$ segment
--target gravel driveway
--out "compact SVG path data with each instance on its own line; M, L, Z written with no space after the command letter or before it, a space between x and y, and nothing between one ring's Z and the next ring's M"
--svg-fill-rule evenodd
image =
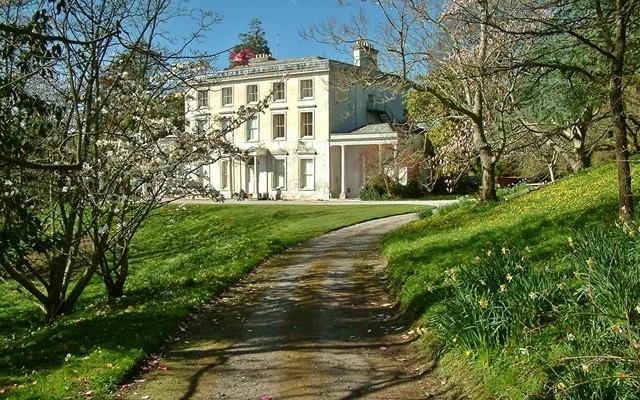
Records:
M446 384L436 379L428 369L429 361L417 358L416 333L394 314L394 309L383 290L384 264L377 252L377 241L385 233L415 220L415 215L408 214L363 223L330 233L295 247L261 265L256 271L181 328L180 335L161 360L158 369L145 375L121 397L131 399L412 399L434 398L447 390Z

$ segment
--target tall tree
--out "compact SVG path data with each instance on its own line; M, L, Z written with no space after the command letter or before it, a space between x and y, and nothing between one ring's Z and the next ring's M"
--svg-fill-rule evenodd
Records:
M553 0L537 1L521 0L518 9L525 10L524 17L505 12L514 21L527 22L526 26L521 23L511 28L501 28L506 32L515 36L527 38L541 42L552 39L563 45L552 51L537 54L533 57L520 57L523 64L531 67L562 71L568 74L580 74L606 91L610 112L610 119L615 141L616 160L618 169L619 219L630 220L634 213L624 99L624 78L634 72L637 66L634 61L640 48L635 30L639 21L637 2L629 0ZM590 54L592 58L584 58L583 54Z
M252 18L249 24L247 31L239 34L238 38L240 42L233 49L233 54L237 54L241 52L248 52L252 56L258 54L269 54L271 53L264 29L262 27L262 22L257 18ZM230 59L230 66L233 67L241 65L246 65L246 62L242 62L233 58Z
M510 54L523 51L510 38L495 27L497 20L503 18L497 2L490 0L449 0L435 3L425 0L370 0L384 14L384 21L375 30L375 35L368 35L366 14L355 17L347 24L339 26L333 20L319 28L313 28L305 35L318 40L337 44L354 43L360 38L366 38L374 47L387 50L380 53L379 60L380 69L360 77L371 84L396 85L399 89L425 93L431 96L456 115L468 119L473 133L473 140L482 175L482 198L489 201L496 200L495 167L511 135L505 122L499 119L508 115L505 111L512 107L513 96L509 95L516 88L515 80L519 78L518 69L509 70L504 64Z
M0 159L0 267L29 294L50 319L71 309L94 274L100 273L111 296L120 294L127 275L129 244L142 221L164 202L169 189L185 194L190 165L227 151L219 131L187 131L170 112L178 85L188 85L193 76L208 65L204 62L179 62L180 52L159 51L154 45L160 38L161 22L184 15L174 0L97 0L39 1L9 0L0 23L3 69L0 75L10 96L23 100L12 107L0 100L0 119L7 124L0 128L3 141L9 143ZM219 20L215 14L205 14L205 25Z

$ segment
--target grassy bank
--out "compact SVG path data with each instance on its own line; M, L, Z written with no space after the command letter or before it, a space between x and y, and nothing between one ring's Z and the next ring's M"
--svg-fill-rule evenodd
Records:
M219 294L266 258L295 244L329 231L361 221L415 211L413 205L364 205L360 206L278 205L189 205L185 207L169 206L147 222L135 240L131 255L131 272L126 289L126 296L114 304L108 302L101 282L94 278L72 314L61 317L49 326L42 325L39 312L12 282L0 282L0 398L23 399L106 398L143 359L180 335L179 325L190 313Z
M470 202L443 210L386 237L383 246L383 252L389 260L390 277L404 307L432 331L427 343L441 354L440 369L461 381L469 382L469 371L474 371L478 381L502 398L523 398L562 394L569 385L553 379L576 371L569 363L567 334L574 326L594 324L593 309L588 291L594 284L583 276L596 276L594 271L581 272L579 265L593 264L593 260L582 255L572 240L597 227L613 228L617 214L616 166L609 164L596 167L577 175L493 205ZM620 348L596 349L595 344L586 341L581 344L594 352L606 352L598 363L585 362L586 356L576 357L578 367L587 373L581 382L600 379L605 382L609 373L622 386L628 383L623 372L600 372L600 376L595 374L596 367L604 369L604 357L612 357ZM630 316L627 332L639 329L633 303L626 308ZM616 331L618 322L601 322L605 330ZM609 268L626 269L619 260L608 260ZM482 398L481 392L469 388L471 398ZM544 297L544 303L533 311L528 308ZM605 256L608 244L603 244L598 251ZM590 262L574 263L580 256ZM526 321L525 311L535 318ZM634 364L628 363L619 367L619 371ZM639 191L636 178L634 192ZM607 233L603 239L618 233ZM637 165L632 170L637 175Z

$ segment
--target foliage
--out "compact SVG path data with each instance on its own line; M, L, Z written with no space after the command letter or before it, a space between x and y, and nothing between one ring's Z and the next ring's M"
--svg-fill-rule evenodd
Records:
M361 188L359 196L360 200L370 201L374 201L385 200L386 192L385 188L375 183L367 183Z
M250 52L250 56L261 54L269 54L271 53L261 21L257 18L252 18L247 29L247 31L239 34L237 39L240 41L233 49L232 57L230 59L232 67L240 65L246 65L242 60L242 52ZM241 55L237 57L236 55Z
M637 226L622 226L618 232L597 228L611 225L616 206L615 164L601 165L494 205L469 201L441 209L411 226L387 236L383 242L383 252L389 260L389 277L404 307L424 324L430 325L447 349L442 358L443 370L462 359L475 370L486 387L509 398L538 397L555 394L586 398L595 392L597 398L633 398L632 390L637 389L637 339L638 329L637 298Z
M545 274L531 266L529 261L518 250L504 247L487 250L486 257L476 258L476 262L459 269L446 270L447 277L453 282L452 294L443 302L443 306L429 319L429 324L446 344L453 346L460 346L465 350L473 352L483 352L487 355L502 347L518 347L525 348L527 332L547 323L555 317L553 309L557 307L561 292L554 282L554 277L547 278ZM484 359L485 364L490 360Z
M2 130L10 145L0 165L0 175L6 190L1 194L0 266L38 302L48 320L71 310L93 275L99 273L107 286L110 297L121 297L127 275L130 243L141 224L152 211L167 202L168 194L192 194L202 189L189 184L192 172L202 163L209 163L235 151L223 138L225 132L214 129L207 131L185 131L184 120L176 111L183 112L184 97L175 93L195 75L207 70L210 64L203 59L175 63L181 56L155 46L162 22L181 16L183 11L174 2L144 0L124 7L119 0L92 1L79 8L75 2L54 1L36 2L16 2L2 11L3 23L0 28L9 33L1 39L4 67L0 77L11 84L2 89L26 101L0 106L0 120L20 129ZM266 103L260 101L256 107L242 109L228 124L231 130L262 109ZM210 21L205 14L196 29L203 29Z
M313 205L289 206L284 204L255 206L247 205L171 205L164 206L158 215L148 219L132 243L128 294L114 302L107 301L104 285L97 279L93 280L73 311L44 326L39 323L40 315L14 282L8 279L0 281L0 398L108 398L145 358L160 352L163 345L180 337L180 325L190 313L210 301L266 258L300 242L329 231L358 222L390 215L415 211L415 205L353 205L341 206Z
M570 399L599 398L634 399L640 391L640 376L638 372L640 364L640 283L637 278L640 274L640 248L638 224L624 224L616 229L598 229L581 232L569 241L571 250L570 261L574 272L576 291L574 296L570 297L562 316L562 327L568 332L566 339L561 342L551 373L556 393Z

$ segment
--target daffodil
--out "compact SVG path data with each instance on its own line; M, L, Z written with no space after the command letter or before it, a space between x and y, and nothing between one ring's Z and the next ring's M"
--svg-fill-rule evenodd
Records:
M484 299L480 299L482 300L478 300L480 301L478 302L481 308L486 309L488 306L488 302Z
M586 260L586 263L589 268L593 268L595 265L595 261L592 259L590 258Z
M513 278L510 274L507 274L506 276L506 280L509 282L511 282Z

